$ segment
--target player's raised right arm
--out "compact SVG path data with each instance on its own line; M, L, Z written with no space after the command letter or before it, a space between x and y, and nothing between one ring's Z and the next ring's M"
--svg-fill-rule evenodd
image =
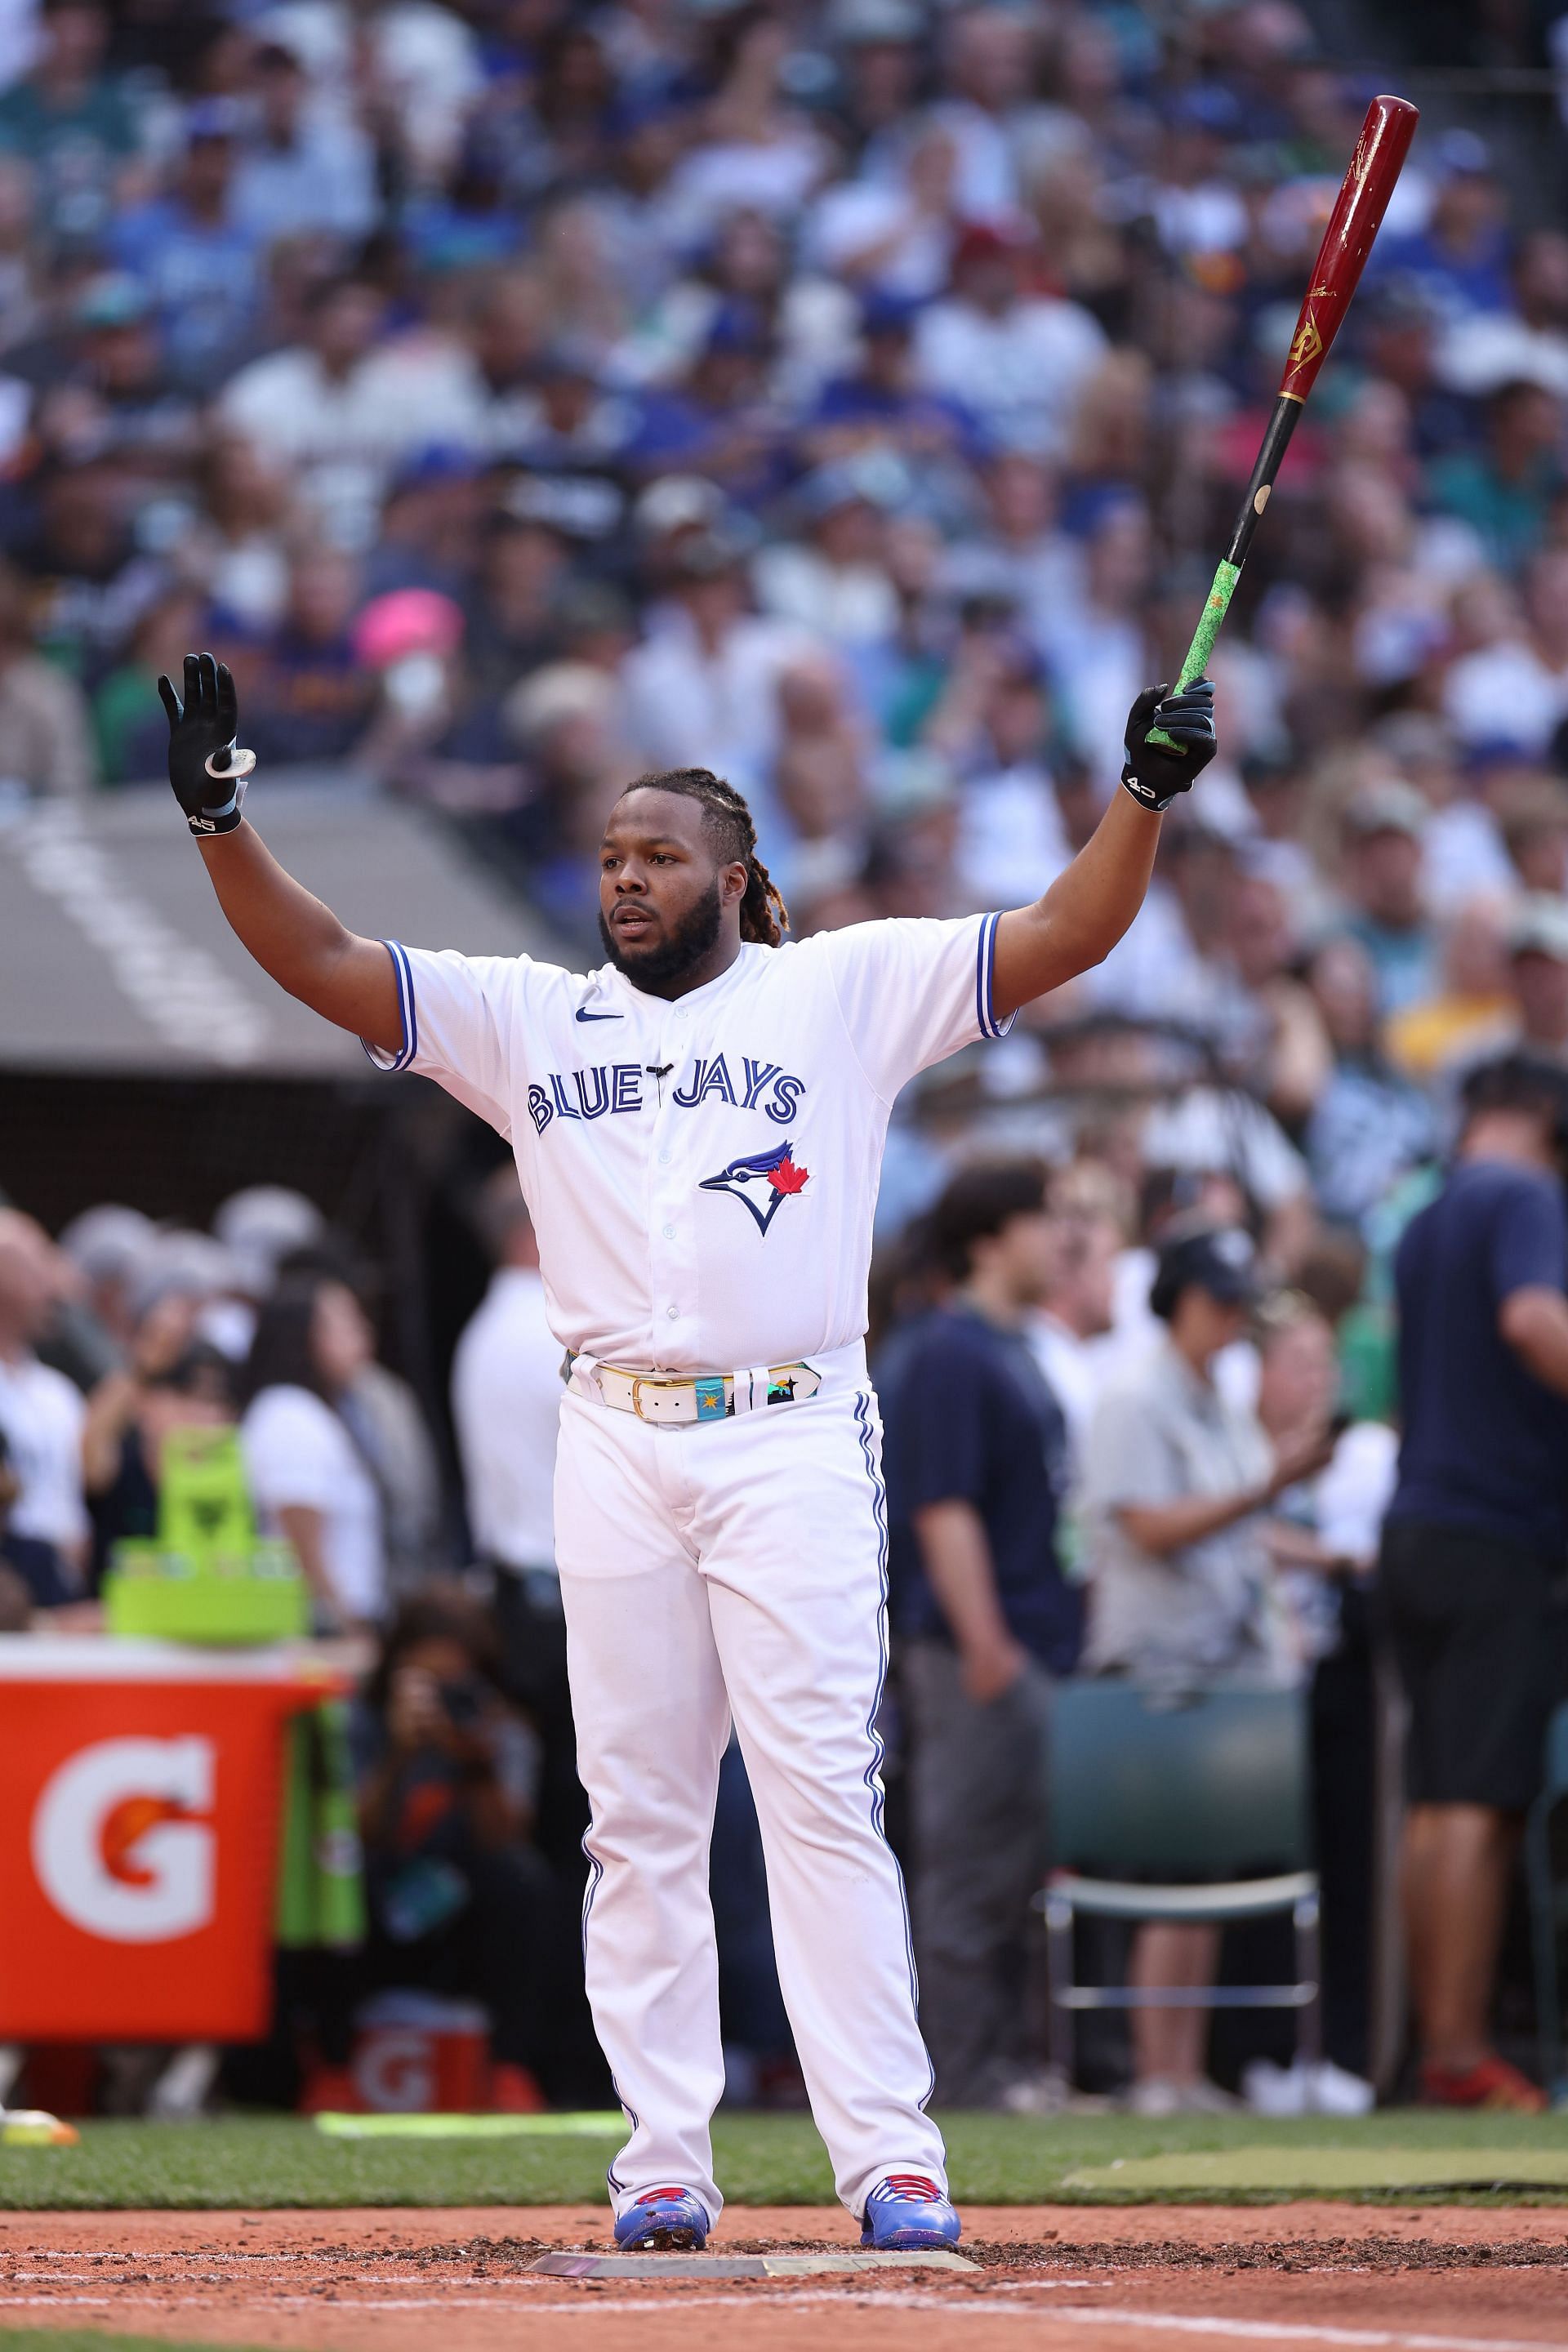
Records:
M353 934L321 901L280 866L240 813L244 784L255 757L237 750L237 698L227 667L207 654L184 658L183 699L165 677L158 688L170 721L169 776L230 926L253 958L283 989L332 1023L394 1053L403 1045L401 1012L392 960L383 943Z

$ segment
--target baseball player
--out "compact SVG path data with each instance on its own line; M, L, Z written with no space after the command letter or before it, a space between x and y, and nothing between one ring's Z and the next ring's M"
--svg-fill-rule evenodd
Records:
M254 754L238 749L237 695L227 670L205 654L184 660L184 698L163 678L171 779L229 924L281 987L361 1039L375 1066L432 1076L510 1141L537 1234L552 1327L566 1351L554 1508L580 1768L591 1805L584 1948L592 2010L630 2129L608 2175L620 2247L700 2248L721 2208L709 2126L723 2080L708 1853L720 1760L734 1724L764 1839L778 1971L810 2097L843 2200L873 2248L943 2247L959 2238L929 2094L901 1874L884 1835L878 1716L886 1666L886 1531L879 1414L863 1349L873 1211L890 1105L912 1076L975 1040L1004 1035L1019 1008L1100 961L1129 928L1144 897L1164 810L1215 754L1211 686L1142 692L1129 717L1122 782L1091 840L1038 903L1000 915L876 921L791 942L742 795L703 769L643 777L611 810L601 849L601 966L584 975L522 957L478 958L357 937L277 865L240 810Z

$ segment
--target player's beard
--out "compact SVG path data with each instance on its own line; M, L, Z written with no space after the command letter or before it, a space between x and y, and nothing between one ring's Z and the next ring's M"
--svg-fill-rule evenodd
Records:
M718 940L721 925L722 905L719 877L716 874L710 888L668 929L658 943L629 953L624 951L609 921L601 911L599 921L600 938L610 961L634 985L645 989L658 989L684 977L710 953Z

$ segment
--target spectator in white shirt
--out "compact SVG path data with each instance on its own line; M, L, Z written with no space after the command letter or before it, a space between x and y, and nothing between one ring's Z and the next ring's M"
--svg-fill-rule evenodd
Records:
M555 1573L552 1486L562 1385L562 1348L550 1330L534 1230L510 1165L498 1171L480 1195L475 1220L496 1265L486 1297L458 1340L453 1364L452 1402L471 1537L480 1558L510 1574Z
M1114 1329L1117 1263L1122 1248L1122 1233L1110 1213L1074 1214L1070 1210L1061 1218L1058 1251L1046 1297L1028 1328L1029 1340L1067 1423L1074 1479L1083 1461L1089 1424L1111 1361L1105 1350L1091 1344Z
M451 1399L470 1532L476 1552L491 1570L508 1687L529 1709L544 1747L535 1832L540 1847L569 1880L581 1873L580 1841L589 1815L578 1779L566 1669L565 1633L554 1554L552 1486L561 1402L563 1349L550 1328L534 1230L510 1162L489 1178L475 1204L474 1222L496 1267L485 1298L459 1339L453 1363Z
M771 769L778 740L777 689L783 671L817 647L818 640L797 624L750 613L741 545L719 530L689 537L671 555L671 597L658 607L647 639L627 656L622 670L629 732L637 756L655 769L708 763L749 793L759 790Z
M1022 249L1016 239L986 224L966 229L953 256L952 293L922 313L916 331L918 375L929 389L970 404L1003 445L1048 456L1061 455L1079 392L1108 350L1102 331L1089 311L1072 300L1024 293Z
M0 1439L14 1493L5 1521L10 1557L39 1606L58 1605L79 1596L89 1529L82 1489L81 1439L85 1403L71 1381L39 1360L35 1349L52 1316L61 1286L61 1268L55 1247L37 1222L15 1210L0 1210Z
M241 1386L247 1403L239 1429L251 1490L263 1531L292 1545L314 1597L319 1620L332 1627L375 1622L384 1613L386 1580L382 1503L372 1472L338 1408L374 1356L371 1329L352 1289L342 1281L313 1276L287 1277L261 1309Z
M471 422L462 356L434 345L395 348L379 342L386 310L380 291L364 280L345 277L323 280L306 298L305 340L250 362L231 379L216 406L219 425L249 440L267 461L294 473L302 500L340 545L362 545L373 532L382 490L399 457L445 440L464 441Z
M1536 557L1525 579L1525 627L1510 632L1505 625L1494 639L1453 663L1445 689L1446 714L1465 743L1507 742L1532 758L1544 755L1568 709L1568 551L1554 548Z
M819 267L855 284L872 286L915 301L930 300L947 286L954 236L954 175L958 150L952 131L931 122L919 126L898 176L861 178L831 185L816 205L808 227L807 247Z

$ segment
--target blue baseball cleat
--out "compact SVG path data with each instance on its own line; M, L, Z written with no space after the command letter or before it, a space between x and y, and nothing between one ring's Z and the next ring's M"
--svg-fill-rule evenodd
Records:
M692 2192L677 2185L652 2189L640 2194L615 2223L615 2239L618 2251L703 2251L710 2224L707 2211Z
M929 2176L898 2173L887 2176L868 2194L863 2221L861 2246L887 2252L948 2248L957 2243L962 2229L960 2218L951 2202Z

